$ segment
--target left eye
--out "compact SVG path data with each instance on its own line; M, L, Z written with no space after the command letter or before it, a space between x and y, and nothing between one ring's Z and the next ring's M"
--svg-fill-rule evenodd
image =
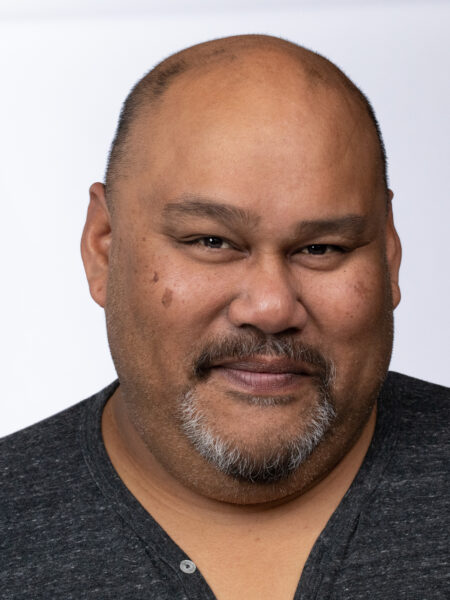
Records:
M338 252L342 250L337 246L326 244L314 244L305 247L300 250L300 253L304 254L313 255L322 255L327 254L331 252Z

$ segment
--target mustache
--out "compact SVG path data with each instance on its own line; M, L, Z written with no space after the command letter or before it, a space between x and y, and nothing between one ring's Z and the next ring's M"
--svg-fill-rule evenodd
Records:
M217 338L204 344L193 363L192 368L192 376L198 380L205 380L208 376L212 367L218 362L231 359L242 360L262 355L285 358L295 361L306 363L311 366L322 384L327 388L335 378L335 369L334 362L325 356L316 348L297 339L291 335L267 335L254 330Z

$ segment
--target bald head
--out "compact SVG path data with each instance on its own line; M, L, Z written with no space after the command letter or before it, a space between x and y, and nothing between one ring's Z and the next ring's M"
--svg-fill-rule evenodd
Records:
M335 115L328 120L341 119L335 105L340 105L340 113L355 115L357 120L361 121L372 139L374 151L373 155L382 188L387 196L387 174L385 150L380 130L372 106L364 94L332 63L322 56L293 43L274 37L262 35L242 35L215 40L190 47L167 58L150 71L134 86L123 105L115 137L112 144L106 172L106 191L108 203L112 207L117 184L133 167L136 146L141 143L140 128L141 118L157 119L167 96L167 92L176 82L180 84L176 100L180 104L197 101L190 94L191 90L203 85L204 91L213 102L220 103L227 100L231 90L250 89L256 92L256 97L271 96L289 97L299 104L314 109L318 103L324 113L335 110Z

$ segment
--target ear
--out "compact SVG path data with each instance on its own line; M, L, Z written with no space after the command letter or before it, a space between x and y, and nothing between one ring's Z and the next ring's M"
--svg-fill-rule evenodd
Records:
M401 294L399 286L399 274L402 252L401 243L393 221L392 203L393 193L390 189L389 192L389 203L386 226L386 254L389 271L390 280L393 304L394 309L398 306L401 298Z
M106 203L105 194L105 186L97 182L90 187L90 201L81 241L81 254L92 298L102 307L105 307L109 264L109 253L112 235L111 230L111 217Z

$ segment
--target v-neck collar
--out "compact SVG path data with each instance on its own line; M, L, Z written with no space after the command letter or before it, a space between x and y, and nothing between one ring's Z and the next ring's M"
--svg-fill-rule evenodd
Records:
M372 440L361 467L351 485L314 544L306 562L293 600L325 600L330 597L334 580L345 557L346 549L352 537L360 514L366 502L376 489L395 446L396 436L396 413L389 375L378 400L376 426ZM180 569L180 562L190 559L131 493L122 481L111 463L104 445L101 429L101 419L104 406L120 383L115 381L87 402L80 427L80 442L86 463L92 476L111 508L115 510L139 539L151 557L163 561L190 600L215 600L215 596L198 569L187 577Z

